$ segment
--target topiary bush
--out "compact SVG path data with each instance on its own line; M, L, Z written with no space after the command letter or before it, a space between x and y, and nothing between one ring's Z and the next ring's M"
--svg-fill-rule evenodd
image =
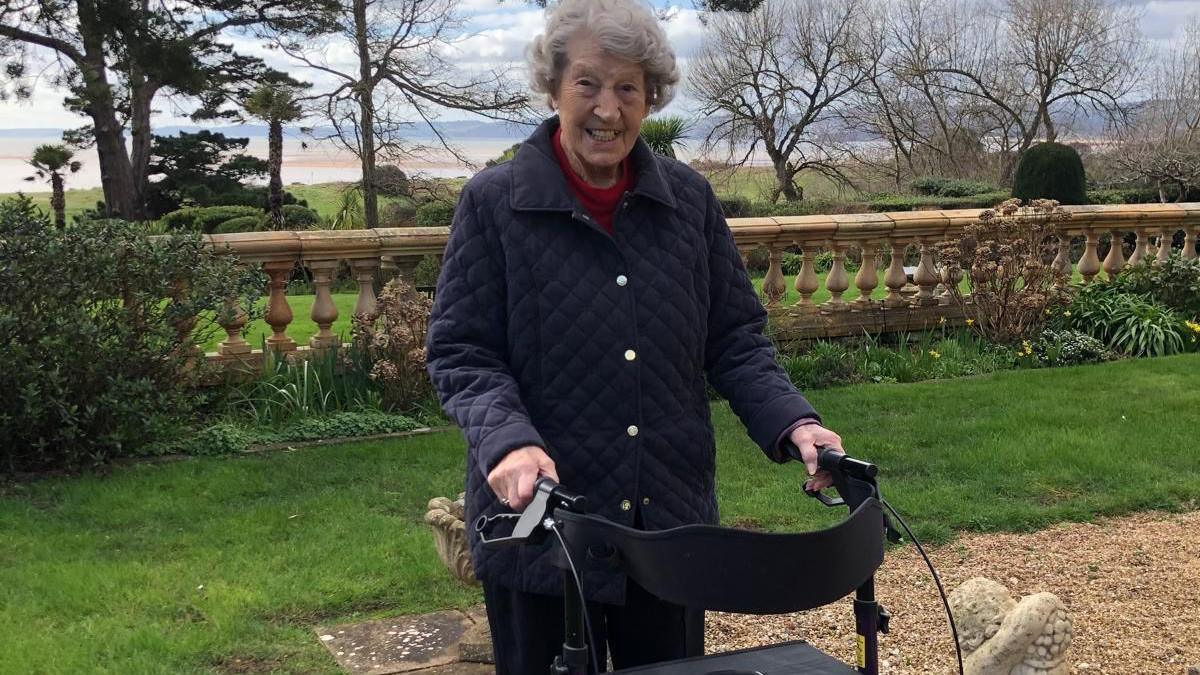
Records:
M79 468L136 452L139 447L177 429L202 401L195 385L205 372L193 359L193 345L207 340L219 329L214 320L224 310L226 298L240 298L243 309L253 318L252 306L262 287L258 275L240 267L233 256L215 254L195 232L147 238L142 226L117 220L84 221L71 228L58 229L26 199L0 201L0 338L0 473Z
M310 229L317 227L321 224L320 216L314 211L305 207L297 205L283 205L282 212L285 230L299 230Z
M262 217L263 210L252 206L209 206L207 207L187 207L164 215L159 221L169 230L199 232L205 234L211 234L215 232L216 228L225 222L234 218L253 216Z
M442 201L431 201L421 205L416 209L415 220L417 226L438 226L442 227L449 226L453 219L456 203Z
M755 204L748 198L738 195L724 195L717 198L722 210L723 215L727 218L735 218L750 217L755 215Z
M264 230L265 217L260 215L253 216L243 216L230 219L220 224L214 229L213 234L226 234L242 232L260 231Z
M1078 205L1087 203L1086 186L1086 176L1081 158L1075 149L1059 143L1041 143L1032 146L1022 155L1014 176L1013 197L1026 201L1038 199L1049 199L1058 201L1062 205Z
M950 197L964 197L989 193L999 192L1000 188L994 185L979 181L938 177L921 177L913 180L910 184L911 189L919 195Z

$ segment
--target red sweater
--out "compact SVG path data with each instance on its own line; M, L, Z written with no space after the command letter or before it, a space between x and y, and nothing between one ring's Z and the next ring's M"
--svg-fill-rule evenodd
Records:
M621 198L627 190L632 188L632 177L629 157L625 158L622 163L621 176L612 187L598 188L588 184L574 172L569 163L561 142L561 127L553 134L553 146L557 159L572 192L587 212L611 235L613 231L613 216Z

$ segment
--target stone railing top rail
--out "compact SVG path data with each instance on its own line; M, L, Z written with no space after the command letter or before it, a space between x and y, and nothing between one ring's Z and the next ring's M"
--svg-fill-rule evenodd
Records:
M248 261L264 262L293 260L362 259L393 255L406 257L442 254L449 234L449 227L406 227L369 230L326 230L251 232L205 236L218 251L229 251ZM729 223L740 248L750 249L763 244L821 243L830 240L849 242L890 238L905 240L931 239L975 221L983 209L738 218L730 219ZM1173 203L1165 204L1103 205L1062 207L1072 215L1065 225L1069 233L1078 234L1090 229L1111 230L1178 228L1200 225L1200 203Z

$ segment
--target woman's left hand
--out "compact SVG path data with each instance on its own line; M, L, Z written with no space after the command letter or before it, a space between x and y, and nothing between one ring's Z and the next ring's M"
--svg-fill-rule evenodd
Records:
M829 472L817 467L817 447L820 446L844 453L841 437L836 433L817 424L808 424L794 429L789 436L790 440L799 449L810 478L805 484L805 490L818 491L826 488L832 485L832 477Z

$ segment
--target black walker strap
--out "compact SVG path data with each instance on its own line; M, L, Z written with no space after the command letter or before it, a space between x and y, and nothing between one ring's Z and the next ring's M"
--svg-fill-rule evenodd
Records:
M619 525L600 517L557 509L554 516L563 521L562 535L586 587L588 572L622 572L658 598L689 607L752 614L771 614L805 610L828 604L848 595L872 576L884 558L884 515L880 502L872 497L862 502L847 519L829 529L793 534L760 533L703 525L692 525L657 531L642 531Z

